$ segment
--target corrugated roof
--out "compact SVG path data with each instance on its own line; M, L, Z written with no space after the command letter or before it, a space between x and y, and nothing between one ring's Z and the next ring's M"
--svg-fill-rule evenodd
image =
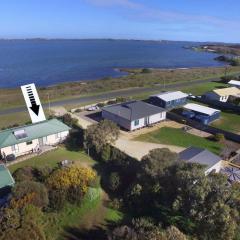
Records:
M54 134L61 132L71 130L68 126L56 119L50 119L52 120L48 120L41 122L29 125L14 128L1 131L0 134L0 148L1 148L14 145L20 143L29 141ZM20 130L24 130L27 136L23 138L19 139L18 140L14 134L14 133Z
M226 96L240 94L240 89L239 89L235 87L230 87L228 88L216 89L212 91L215 92L217 95L222 96Z
M209 169L223 159L220 158L220 157L214 154L206 149L194 147L190 147L179 153L179 159L183 161L188 161L194 163L199 163L199 164L207 166Z
M11 174L7 168L6 168L4 164L0 164L0 189L8 186L13 186L15 182Z
M208 115L212 115L217 112L221 112L221 111L216 109L210 108L205 106L192 103L187 103L189 104L184 105L184 108L188 110L194 111Z
M234 80L232 80L228 82L229 84L233 85L240 86L240 81Z
M163 112L167 111L166 110L162 108L152 105L142 101L131 101L133 102L128 102L120 104L117 104L109 106L103 108L103 110L119 116L125 119L133 121L134 120L135 120L149 116Z
M188 97L188 94L186 94L180 91L175 91L171 92L166 92L154 95L151 96L156 97L157 97L167 102L170 101L178 99L180 99Z

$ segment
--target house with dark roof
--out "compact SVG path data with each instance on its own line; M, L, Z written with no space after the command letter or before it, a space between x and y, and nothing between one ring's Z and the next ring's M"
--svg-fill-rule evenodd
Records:
M197 163L202 165L205 166L205 173L206 175L211 172L214 171L218 173L221 169L223 165L223 161L222 160L219 156L214 154L206 149L194 147L190 147L179 153L179 160L193 163Z
M162 121L166 119L166 110L162 108L158 107L142 101L132 101L130 102L129 102L118 104L107 106L102 109L102 117L105 119L111 120L117 124L121 127L130 131L142 128L156 123Z
M186 104L187 100L188 94L184 93L180 91L173 91L171 92L165 92L158 94L150 96L149 101L149 103L163 108L170 109L179 107L185 104Z
M60 121L56 119L48 120L32 124L24 126L8 129L0 131L0 157L4 159L9 155L13 155L16 157L30 153L37 152L45 146L52 146L57 144L61 142L66 139L69 134L70 128L66 125Z

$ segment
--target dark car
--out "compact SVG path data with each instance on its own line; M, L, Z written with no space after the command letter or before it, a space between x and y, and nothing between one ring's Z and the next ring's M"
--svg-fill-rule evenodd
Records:
M8 161L14 161L16 158L14 154L9 154L11 155L7 155L5 160Z

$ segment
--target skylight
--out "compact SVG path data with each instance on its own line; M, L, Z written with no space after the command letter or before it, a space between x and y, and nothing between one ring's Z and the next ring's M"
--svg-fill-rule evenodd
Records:
M22 129L20 130L14 131L13 133L17 140L20 140L25 138L28 137L27 134L24 129Z

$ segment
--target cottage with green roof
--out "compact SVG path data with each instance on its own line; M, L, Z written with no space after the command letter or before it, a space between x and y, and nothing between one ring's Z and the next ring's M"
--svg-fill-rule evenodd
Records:
M40 151L45 146L53 146L65 140L69 134L70 128L66 125L60 121L56 119L53 119L33 124L0 131L0 156L3 158L13 154L16 157Z
M4 189L4 188L13 186L15 182L9 170L8 169L4 164L0 164L0 189Z

